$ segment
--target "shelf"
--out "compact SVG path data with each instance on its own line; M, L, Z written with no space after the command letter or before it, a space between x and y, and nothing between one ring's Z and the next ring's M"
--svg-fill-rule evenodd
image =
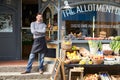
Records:
M72 40L72 43L88 43L88 40ZM52 40L54 41L48 41L51 43L57 44L62 42L62 40L58 41L56 40ZM101 43L108 43L112 40L100 40L101 41L103 42ZM97 40L96 39L96 41L97 41ZM99 41L99 40L98 40L98 41Z
M102 72L106 72L112 75L116 75L120 74L120 64L112 65L107 65L101 64L95 65L91 64L93 65L87 65L73 64L65 64L66 69L66 71L67 69L69 74L69 70L74 67L84 67L84 74L92 74Z
M68 68L73 67L105 67L110 66L115 67L119 66L120 68L120 64L108 65L100 64L96 64L86 65L74 64L65 64L65 67L70 67Z
M72 43L88 43L88 40L72 40ZM94 40L97 41L101 41L103 43L108 43L112 40Z

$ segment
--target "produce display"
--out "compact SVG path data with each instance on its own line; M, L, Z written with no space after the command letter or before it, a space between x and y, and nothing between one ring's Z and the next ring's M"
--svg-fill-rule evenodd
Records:
M87 74L84 76L84 80L120 80L120 75L111 75L111 76L106 72L98 72L100 73L91 74Z
M107 64L111 65L116 64L120 64L119 54L117 57L117 55L113 55L113 51L114 53L113 49L118 50L120 49L120 42L116 41L119 40L119 37L118 37L116 38L112 41L111 40L110 44L102 44L101 41L97 41L89 40L88 42L90 50L90 51L83 47L79 47L75 45L72 45L72 42L68 40L69 41L64 41L62 42L62 46L61 46L65 53L61 53L64 54L65 54L65 59L64 57L65 61L64 59L65 64L75 63L78 64L82 65L91 64Z
M85 76L84 79L85 80L99 80L99 75L97 74L89 74Z
M89 50L83 47L79 47L75 45L70 44L73 43L68 41L64 42L62 42L66 45L70 45L71 48L67 49L64 48L63 51L65 53L60 53L62 54L60 55L65 54L64 63L67 64L73 64L88 65L93 65L102 64L109 65L120 64L120 52L119 54L120 48L120 39L119 37L120 36L116 37L108 44L102 44L102 42L101 41L89 40L88 41L89 46ZM111 78L108 73L104 72L99 72L101 73L96 74L98 73L92 74L88 74L84 76L84 80L119 80L118 76L117 79L115 76L111 76ZM117 54L115 53L116 51L117 53Z

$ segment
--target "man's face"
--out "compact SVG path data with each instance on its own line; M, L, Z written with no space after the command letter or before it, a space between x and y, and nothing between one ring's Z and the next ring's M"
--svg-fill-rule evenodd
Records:
M36 18L37 21L40 22L42 21L42 15L37 15Z

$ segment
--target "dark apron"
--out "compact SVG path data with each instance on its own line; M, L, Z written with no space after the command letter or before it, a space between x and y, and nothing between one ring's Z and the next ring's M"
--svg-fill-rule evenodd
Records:
M35 53L33 54L40 53L45 53L46 54L48 50L47 47L45 37L38 37L40 38L35 38L32 46L31 53Z

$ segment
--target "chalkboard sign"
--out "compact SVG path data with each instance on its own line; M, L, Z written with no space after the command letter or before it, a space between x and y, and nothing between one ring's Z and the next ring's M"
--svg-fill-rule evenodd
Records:
M53 80L57 80L58 73L60 69L61 63L62 62L58 59L56 59L55 64L53 69L52 74L50 79Z

